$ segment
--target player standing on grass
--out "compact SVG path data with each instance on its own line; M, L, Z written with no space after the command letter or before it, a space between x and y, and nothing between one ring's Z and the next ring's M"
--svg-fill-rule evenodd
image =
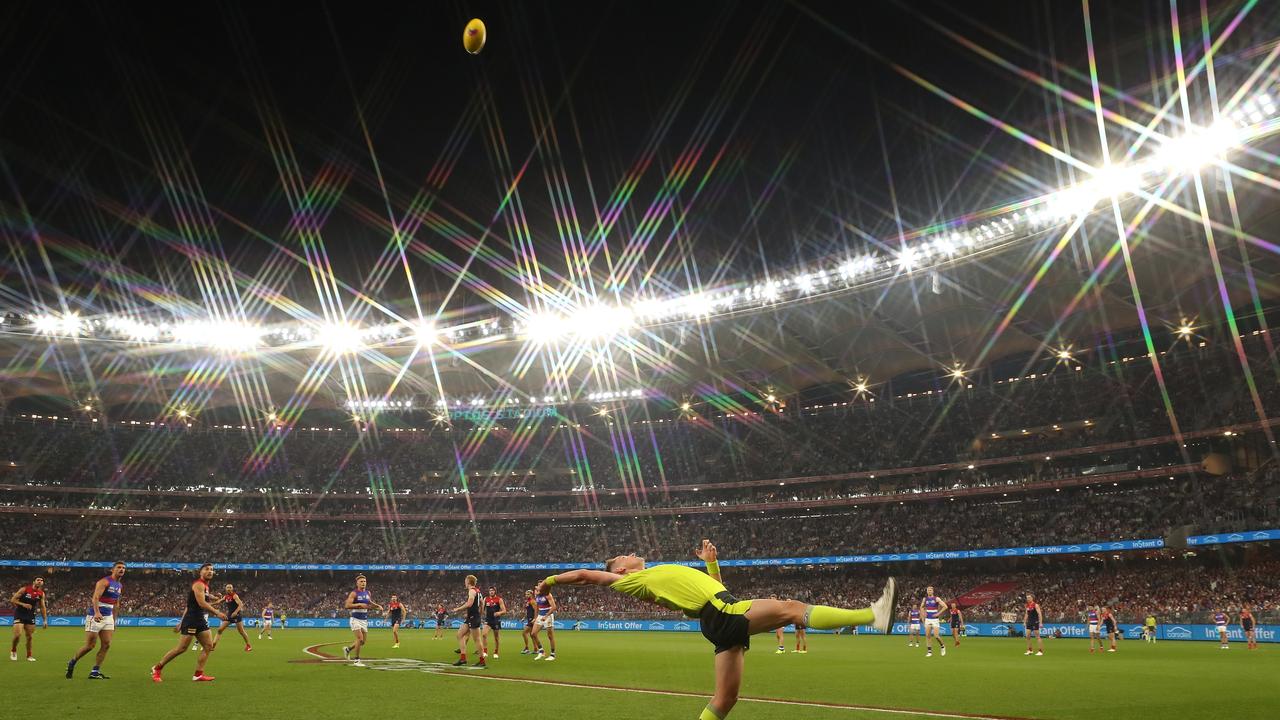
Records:
M777 641L777 649L774 654L785 654L784 629L780 627L775 630ZM771 595L770 600L776 600L778 599L776 595Z
M91 680L105 680L110 678L101 673L100 669L110 648L115 627L115 611L118 607L122 591L121 579L127 569L123 562L116 562L113 566L110 574L98 580L94 587L91 602L85 622L85 643L67 664L65 678L71 679L78 660L99 645L94 665L88 677Z
M484 639L481 633L481 611L482 597L477 587L478 579L473 575L467 575L464 581L467 592L467 599L462 605L453 608L451 612L465 611L464 619L457 634L459 645L457 652L461 657L453 665L458 666L465 665L467 660L466 651L468 637L472 638L480 658L474 665L478 667L486 667L486 660L487 650L484 645Z
M367 640L368 622L368 609L384 610L382 606L373 601L367 587L367 580L365 576L359 574L356 579L356 587L349 593L343 606L350 611L349 624L355 638L353 645L343 648L345 659L354 660L353 665L357 667L364 667L360 656L361 649Z
M524 626L522 632L522 639L524 643L524 648L520 654L525 655L530 653L530 647L529 642L534 626L535 604L533 598L534 596L532 590L526 590L524 597Z
M919 647L920 643L920 630L921 626L920 617L921 615L919 607L912 607L909 612L908 619L909 647Z
M1220 643L1220 649L1226 650L1229 649L1229 631L1230 617L1227 613L1222 612L1220 608L1215 608L1213 619L1219 635Z
M435 633L432 639L439 639L443 637L447 618L447 610L443 604L438 604L435 611Z
M36 624L36 604L43 616L44 629L48 629L48 617L42 578L37 577L31 583L15 592L9 600L13 607L13 637L11 646L10 661L17 661L17 650L21 636L25 634L26 659L30 662L35 662L32 647Z
M1095 652L1095 640L1098 652L1104 648L1100 633L1100 627L1101 619L1098 610L1094 608L1090 608L1086 614L1089 637L1090 641L1089 652L1091 653Z
M490 586L488 590L488 595L484 598L485 620L485 625L482 629L482 639L486 638L490 631L492 631L494 643L494 650L492 658L499 659L500 645L501 616L506 614L507 610L503 599L497 595L496 587Z
M799 654L807 654L807 627L802 623L796 623L794 626L796 637L796 648L795 652Z
M399 600L397 594L391 594L386 613L393 633L393 649L399 648L399 636L398 632L405 615L408 610Z
M951 606L950 619L950 628L955 647L958 647L960 643L960 638L964 631L964 622L962 610L958 604Z
M274 621L275 611L272 602L268 600L261 614L261 620L260 631L257 638L261 641L264 631L267 635L268 640L272 640L271 633Z
M212 682L215 678L204 673L204 668L215 645L208 623L207 615L212 614L226 622L227 616L208 601L209 582L215 574L214 565L205 562L200 568L196 578L189 587L186 599L186 609L178 628L179 638L177 645L163 656L159 663L151 668L151 679L156 683L162 682L162 670L169 662L185 653L193 640L198 638L201 648L192 677L193 682Z
M1037 656L1043 656L1043 639L1041 635L1041 625L1043 617L1042 607L1036 602L1033 593L1027 593L1026 598L1023 621L1025 633L1027 640L1027 649L1024 655L1033 655L1032 641L1033 633L1038 643L1038 649L1033 653Z
M234 586L229 583L225 585L222 601L226 606L227 620L221 624L215 638L215 647L228 627L234 625L245 642L244 652L252 652L248 634L245 629L242 614L244 607L243 601L235 591Z
M1251 650L1257 649L1255 621L1251 611L1250 604L1246 603L1242 606L1239 618L1243 633L1247 643L1247 649Z
M723 720L737 703L742 676L744 656L753 634L768 633L786 625L798 623L819 629L873 624L880 633L889 632L896 601L896 582L890 578L881 597L870 609L854 610L812 605L793 600L756 599L739 601L721 583L716 547L706 539L694 554L706 563L706 573L681 565L662 565L646 568L644 559L633 554L612 558L605 563L605 571L575 570L545 578L534 592L541 594L553 585L564 584L605 586L627 595L684 613L687 617L699 619L701 632L715 647L715 695L699 716L699 720Z
M926 657L931 657L933 653L931 640L936 638L942 656L946 655L945 643L940 639L940 620L942 613L946 612L948 606L946 602L935 595L934 586L929 586L926 591L926 595L922 600L919 607L924 616Z
M532 637L536 650L534 660L541 660L554 661L556 657L556 650L554 632L554 615L558 606L554 597L550 591L540 585L534 592L534 600L536 612L532 633ZM542 628L547 629L548 643L550 647L550 656L544 655L542 643L539 638L539 633Z
M1143 630L1144 638L1148 643L1156 643L1157 623L1155 616L1149 613L1145 619Z
M1109 607L1103 606L1101 609L1101 618L1103 626L1103 634L1109 641L1109 647L1107 652L1117 652L1116 640L1118 632L1118 625L1117 620ZM1098 645L1101 650L1101 638Z

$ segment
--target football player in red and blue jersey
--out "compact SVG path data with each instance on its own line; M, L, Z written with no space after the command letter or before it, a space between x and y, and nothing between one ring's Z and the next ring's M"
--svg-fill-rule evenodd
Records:
M244 626L244 620L242 615L245 605L231 583L225 585L222 601L226 605L227 620L221 624L215 638L215 646L227 628L234 625L245 642L244 651L251 653L252 649L249 638Z
M79 659L94 649L95 645L99 646L94 665L88 677L91 680L105 680L110 679L101 672L101 667L110 648L115 626L115 615L122 593L122 585L121 580L127 568L123 562L116 562L108 575L98 580L95 584L85 623L85 643L67 663L65 677L70 680L73 676L75 666Z
M496 587L490 585L487 595L484 599L485 623L482 629L482 640L487 640L488 633L492 632L494 641L493 645L494 651L491 656L495 659L499 658L500 644L501 616L506 614L507 610L503 598L497 594Z
M209 601L218 597L209 594L209 583L215 575L215 569L212 563L204 563L199 569L186 594L186 609L177 630L179 639L175 647L166 653L159 662L151 668L151 678L154 683L162 683L162 669L174 659L184 655L194 640L198 640L200 648L192 678L193 682L207 683L216 680L213 676L205 674L204 669L210 654L216 647L208 622L208 615L214 615L225 622L228 616Z
M33 636L36 628L36 606L38 605L43 618L44 628L48 629L48 617L44 589L44 579L37 577L32 583L20 589L13 594L10 601L14 609L13 616L13 636L10 657L10 661L17 661L17 650L21 636L25 633L26 641L26 659L31 662L35 661L32 651Z

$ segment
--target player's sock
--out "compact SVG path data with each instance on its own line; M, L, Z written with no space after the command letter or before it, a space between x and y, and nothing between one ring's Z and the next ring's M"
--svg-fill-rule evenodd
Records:
M704 708L698 719L701 720L724 720L724 716L718 713L709 705Z
M820 605L810 605L807 610L804 617L804 624L810 627L818 629L833 629L845 626L860 626L872 624L875 618L873 611L869 608L857 610L852 610Z

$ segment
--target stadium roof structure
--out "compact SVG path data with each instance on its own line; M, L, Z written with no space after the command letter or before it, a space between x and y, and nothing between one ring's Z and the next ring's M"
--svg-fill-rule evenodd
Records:
M184 90L182 72L150 78L171 97L160 99L140 79L142 50L121 51L117 82L134 94L128 126L141 144L108 144L70 119L57 99L29 104L31 126L0 125L18 194L0 201L8 249L0 264L0 402L118 410L153 406L170 413L231 406L294 417L306 408L372 407L395 402L520 405L644 397L677 404L687 396L791 394L818 387L880 382L922 370L963 374L1005 358L1083 353L1125 332L1149 335L1156 350L1186 336L1229 332L1227 317L1264 316L1276 306L1280 221L1276 209L1276 17L1270 8L1223 3L1203 17L1212 53L1188 41L1151 70L1149 23L1117 7L1112 23L1128 32L1107 45L1091 36L1048 57L975 21L901 8L862 9L843 19L835 9L788 6L735 16L755 34L714 36L742 55L702 56L688 83L708 82L696 111L684 106L691 91L650 68L629 69L656 92L674 93L669 109L679 131L666 136L663 113L627 125L627 143L601 141L590 118L579 118L515 65L551 67L536 48L507 56L491 42L477 83L464 83L453 125L389 139L322 120L302 121L276 73L304 83L294 69L253 56L251 31L235 45L244 69L230 73L224 57L191 66L228 89L231 106L209 121L215 150L202 152L194 136L209 112L204 100ZM943 44L924 54L887 47L848 30L869 13L904 13ZM875 68L874 88L833 76L833 90L793 78L834 58ZM585 104L611 118L636 110L617 96L567 83L564 92L601 96ZM769 35L816 20L832 42L816 49ZM503 90L535 107L526 135L500 129L514 124ZM424 186L422 165L384 157L439 140ZM852 118L865 138L850 142L823 125L829 112ZM547 149L551 134L566 146L570 122L586 125L574 157ZM586 84L635 64L629 53L609 53ZM771 107L815 96L803 121ZM38 143L51 137L81 143L45 156ZM373 84L370 96L401 112L398 96ZM1029 89L1034 96L997 111L997 101ZM85 169L106 157L120 177ZM702 50L693 44L664 52L678 60ZM782 161L761 149L779 132ZM762 85L750 93L735 85L754 72ZM756 46L774 48L778 65L763 63ZM592 180L618 180L605 198ZM748 185L747 201L725 199ZM884 116L903 126L885 134Z

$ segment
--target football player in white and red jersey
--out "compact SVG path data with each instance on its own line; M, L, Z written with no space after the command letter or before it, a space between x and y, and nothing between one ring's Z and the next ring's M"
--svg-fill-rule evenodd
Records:
M28 661L35 662L32 651L33 637L36 627L36 610L38 605L43 618L44 628L48 629L48 617L44 589L44 579L37 577L29 584L15 592L10 599L13 609L13 636L10 657L11 661L16 661L19 642L24 633L26 638L26 657Z
M94 649L95 645L99 646L94 667L87 678L91 680L105 680L109 678L101 672L101 667L110 648L115 627L115 613L118 608L122 592L121 580L127 568L123 562L116 562L108 575L98 580L95 584L85 623L85 643L67 663L65 677L70 680L73 676L74 668L79 659Z

